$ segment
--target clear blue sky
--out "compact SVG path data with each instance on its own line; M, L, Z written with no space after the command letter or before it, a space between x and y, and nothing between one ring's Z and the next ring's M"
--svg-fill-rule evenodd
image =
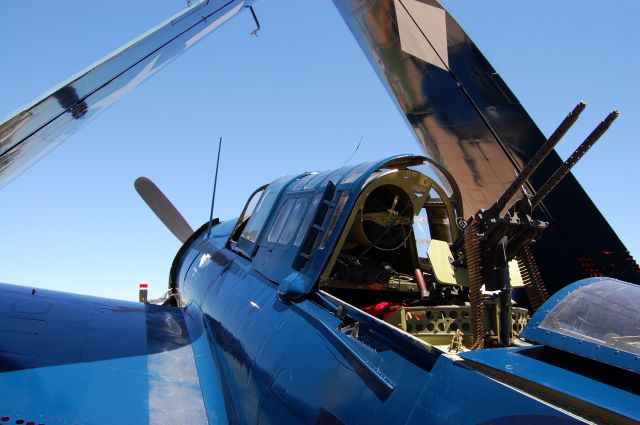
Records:
M255 5L263 28L258 39L248 35L254 25L248 12L234 19L183 55L0 191L0 281L124 299L136 299L138 282L149 281L153 297L165 291L169 267L179 244L144 205L132 187L136 177L146 175L157 183L195 228L207 220L218 136L225 137L215 215L225 219L237 216L249 194L260 185L284 174L314 169L321 170L339 167L351 154L361 136L364 140L352 163L399 153L419 153L419 147L329 0L262 0ZM483 51L547 136L580 98L589 102L586 112L558 149L564 158L612 108L620 107L621 117L575 169L575 174L635 257L640 256L640 232L637 224L640 147L636 136L640 117L640 2L634 0L605 2L588 0L538 1L486 0L482 2L449 0L444 3ZM112 0L108 2L24 0L0 3L0 88L0 116L8 115L46 90L187 6L180 0Z

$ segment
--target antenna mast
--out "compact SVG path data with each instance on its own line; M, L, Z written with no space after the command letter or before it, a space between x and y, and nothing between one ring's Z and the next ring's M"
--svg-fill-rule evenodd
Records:
M219 164L221 149L222 141L222 137L220 137L219 142L218 152L216 166L213 191L212 198L208 228L207 240L210 236L211 232L211 227L213 216L213 212L214 208L216 191L218 174Z

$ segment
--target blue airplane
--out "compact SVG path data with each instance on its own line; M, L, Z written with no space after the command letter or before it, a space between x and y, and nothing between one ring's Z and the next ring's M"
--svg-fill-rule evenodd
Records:
M452 18L434 1L333 1L410 121L428 157L403 155L327 171L287 175L256 189L235 221L210 220L195 231L149 179L139 178L134 187L182 244L171 266L168 297L156 303L133 303L0 283L0 424L227 423L487 423L637 423L640 419L640 293L632 261L606 222L584 247L573 229L566 230L556 193L584 208L585 220L604 221L568 172L575 159L561 165L551 150L585 106L579 104L546 141L516 100ZM6 183L181 52L254 2L206 1L194 5L0 124L0 183ZM615 116L614 112L594 130L574 156L579 157L602 135ZM489 161L474 153L474 140L482 138L494 153ZM491 201L483 203L469 194L480 187ZM604 245L613 246L605 264L596 254ZM463 121L469 146L450 146L461 136ZM578 262L576 245L589 255ZM518 291L528 302L513 304ZM583 276L604 271L614 277Z

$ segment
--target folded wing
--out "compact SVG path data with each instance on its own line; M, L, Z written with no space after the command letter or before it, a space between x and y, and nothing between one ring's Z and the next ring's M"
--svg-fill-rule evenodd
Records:
M0 124L0 188L6 184L62 142L77 130L158 71L168 63L239 12L254 0L205 0L183 11L119 49L45 94L20 110Z
M465 211L469 214L493 204L504 192L546 139L516 97L462 28L436 0L383 0L364 2L353 0L333 0L363 51L412 129L425 154L444 165L455 178L460 187ZM569 283L585 277L606 275L633 282L640 282L640 269L618 237L574 177L570 173L542 203L538 218L551 223L542 239L532 246L542 275L549 288L554 291ZM563 162L553 151L529 179L530 188L537 191Z

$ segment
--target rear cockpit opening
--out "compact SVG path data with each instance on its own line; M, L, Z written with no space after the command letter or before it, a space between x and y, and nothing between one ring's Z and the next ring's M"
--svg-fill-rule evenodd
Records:
M447 191L433 179L413 169L397 169L377 172L366 183L348 219L331 258L320 280L320 289L384 321L433 345L469 347L473 345L472 318L466 268L455 261L449 244L457 238L456 218L461 216L460 200L453 195L447 195ZM483 302L488 313L483 316L488 338L498 325L496 306L488 296ZM527 309L513 308L513 334L520 333L527 321Z

